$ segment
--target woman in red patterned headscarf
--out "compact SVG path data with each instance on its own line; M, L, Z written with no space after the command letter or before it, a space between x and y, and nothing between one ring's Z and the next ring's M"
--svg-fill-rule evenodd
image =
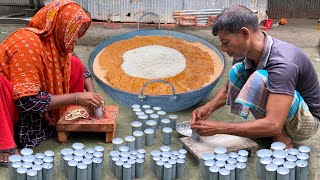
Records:
M93 86L89 87L84 93L84 75L85 70L83 64L76 58L72 57L73 49L78 39L82 37L90 26L91 20L82 8L77 4L69 0L55 0L40 10L32 19L28 27L20 29L12 34L0 44L0 155L0 163L6 162L8 154L13 154L15 150L16 144L25 147L32 147L37 145L42 141L50 136L50 128L54 127L65 109L64 107L71 104L78 104L89 107L96 107L100 106L103 99L100 95L94 92ZM14 133L13 127L16 127L15 131L20 133ZM16 139L14 142L14 135Z

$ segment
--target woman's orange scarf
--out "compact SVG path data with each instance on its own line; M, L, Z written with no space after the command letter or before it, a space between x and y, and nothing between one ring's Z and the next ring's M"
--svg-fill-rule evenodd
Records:
M36 95L40 91L45 91L53 95L65 94L69 92L69 83L71 67L70 63L76 39L82 37L90 26L91 20L82 8L74 2L69 0L56 0L39 10L37 14L32 19L28 26L17 31L9 36L0 46L0 73L4 75L12 84L13 88L13 95L15 100L27 96ZM55 125L58 119L63 114L63 108L51 114L49 120L50 125Z

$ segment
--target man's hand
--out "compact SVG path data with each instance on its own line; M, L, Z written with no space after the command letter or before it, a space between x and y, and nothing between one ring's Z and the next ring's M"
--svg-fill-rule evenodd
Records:
M217 134L215 130L216 126L215 125L216 122L215 121L201 120L202 121L198 121L192 124L191 125L192 129L196 129L196 131L199 135L204 136L209 136Z
M198 121L200 121L207 120L209 117L211 113L211 111L210 107L206 104L206 105L200 107L196 109L192 112L190 124L192 124Z

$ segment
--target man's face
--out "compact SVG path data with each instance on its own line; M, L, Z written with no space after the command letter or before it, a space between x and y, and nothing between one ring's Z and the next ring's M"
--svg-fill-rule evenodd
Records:
M219 31L217 35L221 43L221 49L222 51L227 53L227 54L235 59L241 59L245 57L248 51L248 43L247 39L241 32L239 33L230 33L222 31Z

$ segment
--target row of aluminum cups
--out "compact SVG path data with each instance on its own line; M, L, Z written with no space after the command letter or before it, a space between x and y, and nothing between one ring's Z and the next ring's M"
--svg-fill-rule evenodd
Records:
M144 167L145 157L146 151L143 149L132 150L127 146L121 146L117 149L115 149L109 152L109 168L112 172L113 175L116 176L118 180L128 180L143 177L144 173Z
M152 129L156 130L157 127L161 127L161 131L164 127L168 127L175 131L178 116L174 114L167 114L165 111L161 110L161 107L150 107L152 106L146 104L141 106L137 104L133 104L135 105L132 105L132 123L133 121L132 126L139 126L139 131L143 131L152 125ZM141 122L139 123L136 122Z
M151 170L157 178L159 180L170 180L178 178L182 178L184 175L185 168L186 164L186 158L187 152L185 149L173 150L168 146L162 146L161 145L160 150L152 150L150 153L150 168Z
M245 150L240 150L237 152L231 152L227 153L227 148L219 146L214 148L214 152L210 153L209 152L201 154L200 165L200 174L203 179L208 180L246 180L247 174L247 165L249 152Z
M256 176L263 180L307 180L308 178L310 159L310 147L306 146L300 146L297 148L286 149L286 145L281 142L273 142L270 149L260 149L256 154Z
M84 144L80 143L74 143L71 148L65 148L60 151L61 155L60 160L60 170L68 180L102 180L102 173L104 158L104 148L101 146L97 146L93 147L85 148Z
M53 179L54 169L54 152L50 150L44 151L44 153L37 153L33 155L33 150L29 148L24 148L20 150L20 155L11 155L8 160L9 164L8 169L9 178L12 180L51 180Z

